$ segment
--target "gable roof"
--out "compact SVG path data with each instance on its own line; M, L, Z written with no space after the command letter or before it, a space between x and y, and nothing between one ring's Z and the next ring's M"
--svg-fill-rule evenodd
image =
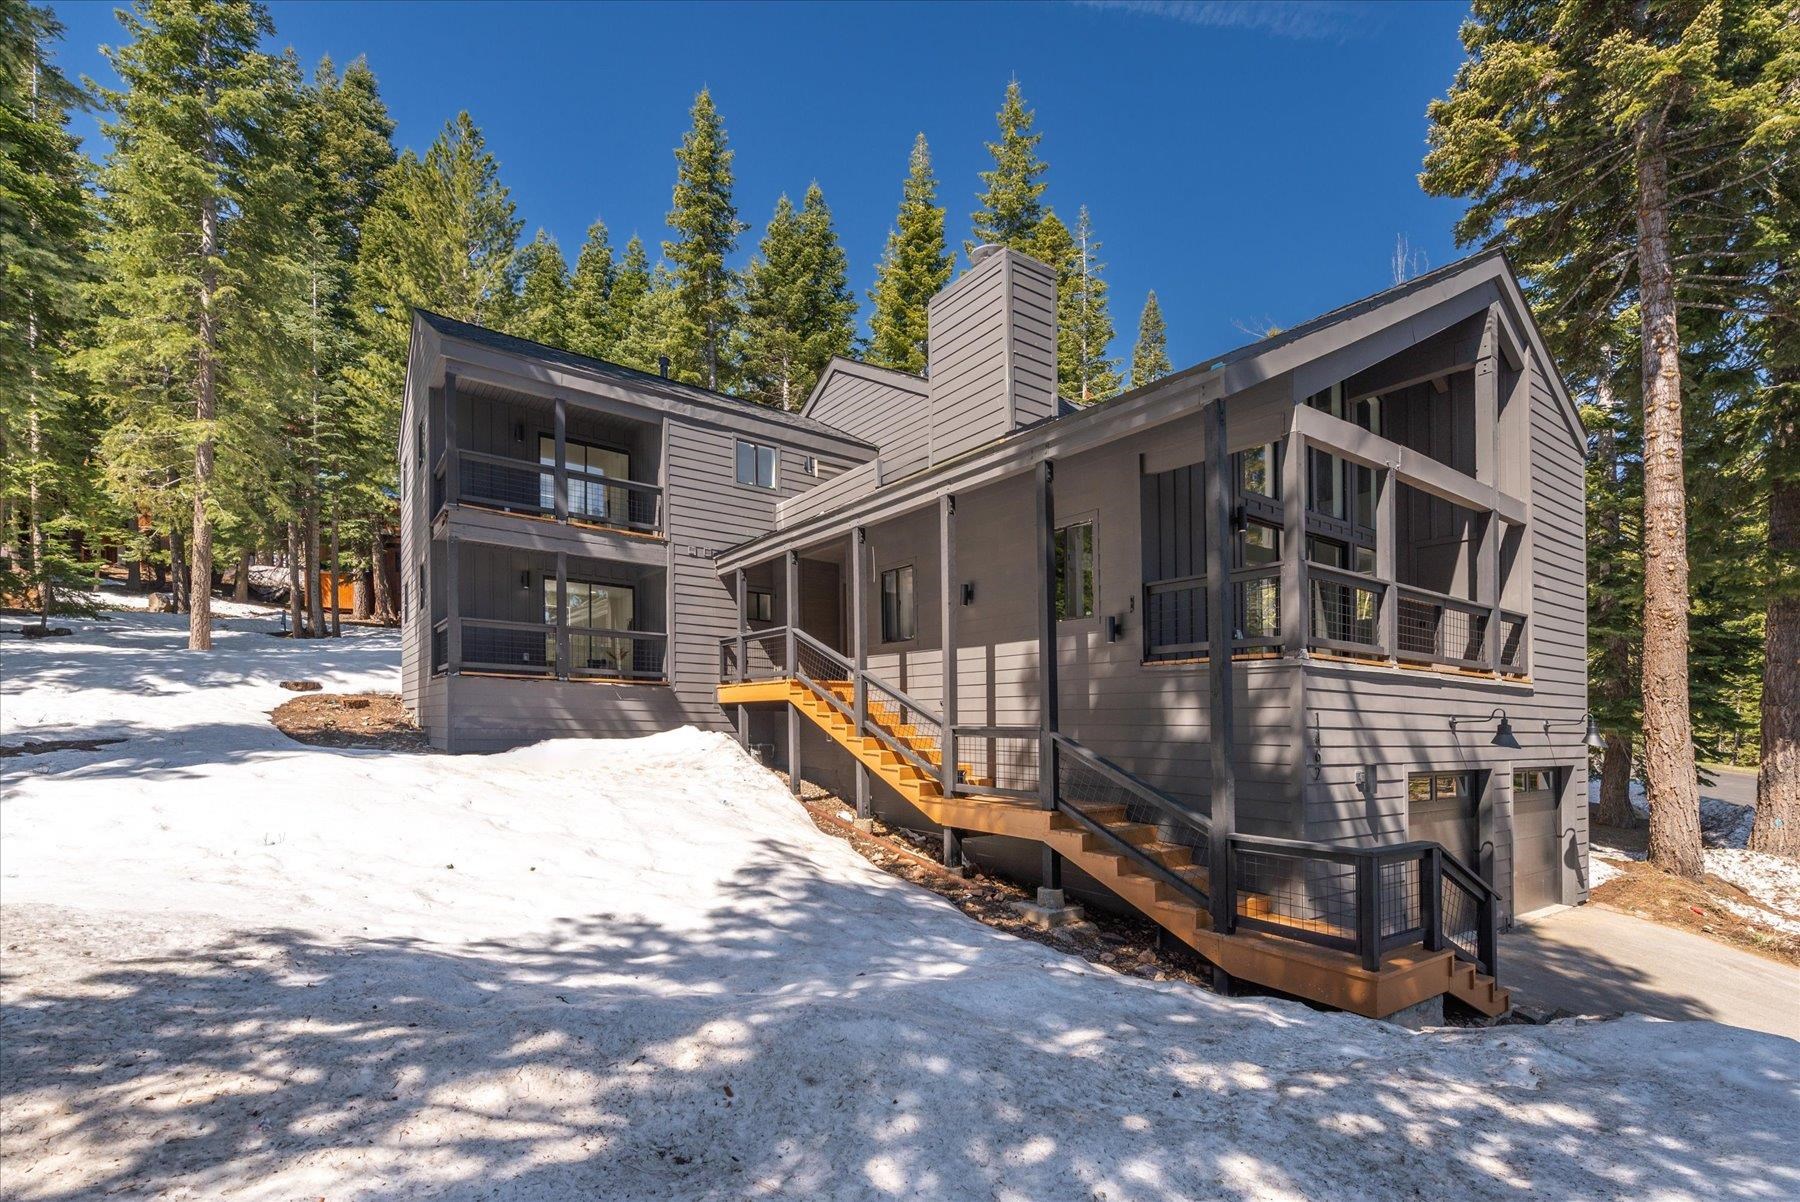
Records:
M413 309L416 319L441 335L510 354L520 355L570 368L640 392L669 399L750 414L775 423L788 425L872 449L874 445L834 426L809 417L629 367L455 319L421 308Z
M809 416L836 376L847 375L874 381L917 395L925 395L929 386L926 377L848 357L833 355L799 412L804 416Z

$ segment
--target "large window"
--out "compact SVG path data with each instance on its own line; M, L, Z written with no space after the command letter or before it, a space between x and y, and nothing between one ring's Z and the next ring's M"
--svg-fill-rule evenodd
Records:
M564 443L568 474L568 511L573 518L601 521L624 521L629 519L627 490L610 487L598 478L630 479L630 459L627 453L617 449L568 440ZM555 438L543 434L540 438L540 463L545 466L555 466ZM554 506L554 479L546 474L540 478L540 503L546 510Z
M595 671L610 675L628 676L633 674L635 640L593 632L604 631L628 631L634 628L635 594L632 586L572 580L567 582L567 618L571 669ZM547 576L544 581L545 622L553 627L557 619L557 590L555 578ZM548 663L556 668L556 641L553 633L548 640Z
M1280 482L1279 443L1269 443L1237 453L1234 457L1240 496L1257 496L1270 499L1279 499L1281 495Z
M1091 520L1059 528L1055 536L1056 574L1056 613L1060 620L1078 619L1093 616L1095 609L1094 530Z
M777 452L775 447L740 440L736 444L736 480L738 484L771 489L776 488L776 474Z
M916 617L914 599L914 569L910 564L884 570L881 574L881 629L883 642L897 642L913 639L916 635Z

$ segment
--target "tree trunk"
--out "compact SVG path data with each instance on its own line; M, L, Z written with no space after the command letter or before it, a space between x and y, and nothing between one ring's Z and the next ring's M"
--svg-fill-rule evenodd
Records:
M330 520L330 572L329 579L330 601L330 633L333 638L341 637L341 609L339 601L340 578L339 573L339 559L340 547L337 522L335 516Z
M286 525L287 563L289 582L289 613L293 638L304 637L304 620L300 558L300 541L298 525L290 520Z
M1761 706L1761 757L1754 823L1748 846L1753 850L1800 858L1800 570L1800 478L1794 473L1800 449L1800 408L1790 398L1800 386L1800 380L1777 375L1777 406L1783 406L1774 423L1769 458L1771 481L1768 534L1771 575L1765 622L1765 657Z
M41 628L48 629L54 604L53 587L46 565L46 543L43 527L41 490L39 480L39 469L42 463L42 436L37 400L37 370L35 365L30 372L32 382L28 424L29 450L32 463L28 489L28 513L29 537L33 572L37 579L37 595ZM30 341L35 345L35 316L30 323Z
M325 632L321 593L321 541L317 502L312 498L304 509L304 580L309 632L312 637L322 637Z
M371 570L373 598L373 616L376 621L384 624L393 622L392 604L389 591L387 574L384 569L383 540L378 533L371 541Z
M1698 879L1703 869L1698 790L1689 695L1689 572L1687 550L1683 423L1678 325L1668 233L1667 166L1662 147L1660 118L1652 116L1639 130L1637 215L1643 367L1644 437L1644 594L1642 676L1645 773L1650 812L1648 859L1653 865L1685 878Z
M1618 828L1632 828L1639 823L1629 799L1631 760L1630 743L1625 737L1615 734L1606 734L1602 764L1599 802L1594 818L1598 824Z
M360 567L354 572L353 617L359 621L368 621L372 613L372 573L366 567Z
M168 539L170 556L169 577L176 612L188 612L190 607L190 578L184 538L179 527L172 529Z
M241 603L250 601L249 583L252 554L246 549L240 555L237 562L234 581L233 599Z

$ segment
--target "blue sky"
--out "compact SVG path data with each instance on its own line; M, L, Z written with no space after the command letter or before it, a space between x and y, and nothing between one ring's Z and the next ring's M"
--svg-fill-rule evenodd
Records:
M653 245L664 236L678 144L695 91L710 86L737 152L737 203L752 228L739 247L747 259L778 197L819 181L833 209L859 294L866 294L892 220L914 132L924 130L931 144L953 245L965 239L1005 82L1016 74L1038 118L1052 204L1072 226L1078 205L1088 204L1103 247L1121 358L1127 357L1146 290L1159 292L1177 368L1249 340L1244 328L1291 324L1389 284L1396 237L1404 236L1429 267L1457 257L1450 229L1462 205L1424 197L1415 180L1425 146L1425 105L1446 90L1462 54L1455 35L1467 5L1128 0L1117 4L697 5L272 3L278 46L293 46L306 61L367 55L398 124L397 141L422 149L460 108L480 124L528 228L548 228L572 260L590 220L604 217L619 245L635 230ZM112 3L56 3L67 30L60 56L69 73L115 82L97 46L120 40ZM77 132L95 136L95 118L82 116Z

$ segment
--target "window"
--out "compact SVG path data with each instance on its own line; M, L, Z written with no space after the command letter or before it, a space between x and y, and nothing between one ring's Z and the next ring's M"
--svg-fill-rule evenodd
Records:
M631 586L572 580L567 582L567 623L571 670L596 672L616 676L633 675L636 640L593 633L588 631L628 631L634 629L635 592ZM547 575L544 580L545 623L554 627L558 614L558 598L555 578ZM547 639L547 663L556 667L556 637L552 632Z
M1410 801L1461 801L1470 798L1469 775L1464 773L1422 773L1408 775L1408 796Z
M771 489L776 488L776 448L739 440L736 444L736 480L738 484Z
M630 490L608 486L602 478L630 480L630 459L627 453L617 449L565 439L565 456L568 475L568 512L573 518L599 521L629 521ZM554 508L554 477L547 473L540 476L540 506L545 509ZM550 435L540 435L540 465L553 468L555 464L555 438Z
M914 600L914 570L911 564L885 570L881 574L881 629L883 642L895 642L913 639L916 635L916 624Z
M1093 523L1089 521L1074 524L1057 529L1055 537L1056 571L1056 613L1059 620L1074 620L1092 616L1095 610L1094 548Z
M1235 455L1239 493L1274 499L1280 498L1279 444L1271 443L1239 452Z
M1544 769L1517 772L1513 773L1513 788L1515 793L1532 792L1544 792L1553 790L1554 784L1552 771Z
M417 573L415 590L419 609L423 612L427 608L428 591L426 585L426 562L422 560L419 565ZM404 599L401 606L404 608Z
M416 435L416 465L421 468L424 466L426 454L425 427L425 422L421 419L417 424Z
M1236 539L1236 567L1254 567L1277 563L1280 558L1280 528L1266 523L1251 520Z
M767 622L773 621L773 593L768 590L748 590L747 601L747 620Z

